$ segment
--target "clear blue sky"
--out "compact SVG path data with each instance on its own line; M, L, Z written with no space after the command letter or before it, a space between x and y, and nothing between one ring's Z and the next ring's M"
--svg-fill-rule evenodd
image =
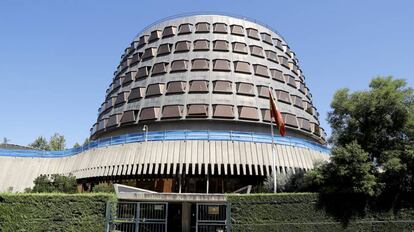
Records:
M104 94L123 51L142 28L159 19L169 16L188 12L207 11L219 11L247 16L266 23L280 32L298 56L300 65L306 76L308 85L314 97L314 103L320 112L322 125L330 132L326 117L334 91L344 86L354 90L367 88L370 78L379 75L391 75L408 80L410 86L414 86L414 1L331 1L251 1L222 0L182 1L83 1L79 0L67 1L60 0L36 1L2 0L0 4L0 94L1 103L0 116L0 138L7 137L12 143L25 145L31 142L39 135L49 137L55 132L65 135L68 147L88 137L90 127L96 119L97 110L104 98Z

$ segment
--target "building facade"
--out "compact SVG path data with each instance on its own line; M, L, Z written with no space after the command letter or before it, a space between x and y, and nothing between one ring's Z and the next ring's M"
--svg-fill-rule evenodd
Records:
M242 17L212 14L203 14L173 17L159 21L142 30L125 50L106 93L104 101L98 111L98 118L91 130L92 143L81 148L58 152L0 152L0 191L13 186L17 192L31 186L34 178L40 174L71 173L77 177L80 190L89 190L99 183L120 183L161 192L210 192L219 193L230 192L246 185L255 185L271 174L273 162L270 129L269 97L267 92L272 91L287 127L287 137L274 136L276 172L281 173L294 173L311 169L316 160L329 160L329 151L325 145L325 132L320 126L317 111L313 104L312 97L295 54L279 34L266 25ZM9 178L10 173L17 173ZM22 183L17 186L15 181Z

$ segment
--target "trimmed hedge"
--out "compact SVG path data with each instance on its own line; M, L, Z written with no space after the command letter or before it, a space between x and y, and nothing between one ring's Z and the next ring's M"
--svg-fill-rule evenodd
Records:
M106 201L115 199L114 194L72 194L47 193L43 194L0 194L0 231L51 231L103 231L104 229Z
M227 198L231 204L232 231L281 231L285 232L294 231L316 231L320 232L343 231L408 231L410 232L414 230L414 209L413 205L406 205L398 210L393 209L385 211L376 211L365 208L362 212L354 213L347 222L342 221L328 210L325 210L327 206L321 205L319 195L310 193L291 193L287 194L263 194L241 195L228 195ZM343 212L347 205L339 202L337 210ZM335 208L337 203L331 201L328 207ZM349 208L354 207L349 204Z

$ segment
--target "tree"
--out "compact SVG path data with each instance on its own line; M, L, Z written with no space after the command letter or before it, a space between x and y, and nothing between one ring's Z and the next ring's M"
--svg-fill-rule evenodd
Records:
M414 93L412 88L407 87L407 83L403 80L386 77L377 77L372 80L368 90L351 93L348 89L341 89L337 91L331 104L332 111L328 113L328 120L332 128L332 136L329 140L333 147L331 162L320 167L308 173L307 177L320 187L321 191L332 192L340 192L363 193L370 196L381 194L412 193L414 186Z
M47 141L44 137L40 136L34 141L34 142L28 145L30 147L35 148L33 149L44 150L50 150L50 148Z
M65 144L65 140L64 136L57 133L55 133L50 139L49 144L50 150L54 151L63 150L64 150L66 145Z
M80 144L76 142L73 146L73 148L79 148L80 146Z
M90 143L90 139L88 138L87 137L84 141L83 146L84 146Z
M51 181L48 177L47 175L39 175L34 181L34 186L31 192L53 192L54 188ZM28 191L28 189L25 190Z
M28 189L25 189L25 192L56 192L71 193L75 193L76 191L76 178L72 175L71 174L67 176L63 175L55 174L53 174L50 179L47 175L41 175L34 180L34 186L32 190Z

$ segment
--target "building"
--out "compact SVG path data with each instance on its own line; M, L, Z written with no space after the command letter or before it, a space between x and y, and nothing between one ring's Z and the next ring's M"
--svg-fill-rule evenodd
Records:
M327 160L330 152L325 145L325 131L320 127L317 111L313 104L311 94L294 53L280 34L265 25L243 17L214 14L203 14L172 17L154 23L142 30L125 50L98 113L97 121L91 129L91 143L84 147L57 152L0 150L0 191L13 187L14 191L21 191L33 185L32 180L41 174L71 173L77 177L80 191L90 190L94 185L103 182L119 183L160 192L183 192L216 193L232 192L238 188L259 183L272 172L269 102L268 92L270 88L278 100L278 106L287 125L287 137L274 136L277 173L293 173L311 169L315 160Z

